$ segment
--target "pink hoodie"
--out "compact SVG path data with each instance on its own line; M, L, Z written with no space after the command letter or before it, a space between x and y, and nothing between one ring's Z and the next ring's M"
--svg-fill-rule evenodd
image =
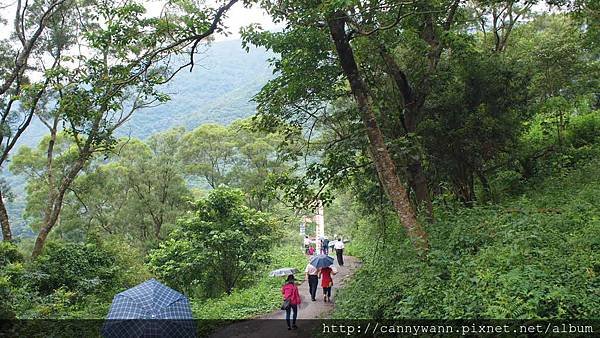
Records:
M295 305L297 305L301 303L301 299L297 286L293 283L285 283L282 288L282 292L284 299L286 299L290 298L290 304Z

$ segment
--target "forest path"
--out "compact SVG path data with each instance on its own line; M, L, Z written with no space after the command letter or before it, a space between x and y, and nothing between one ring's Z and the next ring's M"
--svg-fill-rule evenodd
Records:
M237 337L267 338L270 337L310 337L313 329L319 323L316 321L303 321L309 319L321 319L328 318L335 306L335 297L338 289L342 288L344 284L361 264L356 258L349 256L344 256L344 266L340 266L335 262L338 273L333 277L334 281L332 292L332 302L324 302L321 285L321 280L319 280L316 301L311 301L309 291L308 281L306 279L299 287L299 289L302 301L298 309L298 320L297 324L299 328L296 330L287 330L287 325L285 321L285 311L278 310L266 315L255 318L230 325L214 333L210 337L214 338Z

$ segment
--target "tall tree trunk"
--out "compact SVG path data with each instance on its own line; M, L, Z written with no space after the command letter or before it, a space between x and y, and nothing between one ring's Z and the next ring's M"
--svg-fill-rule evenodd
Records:
M484 172L480 170L477 170L476 173L482 186L484 194L484 200L487 201L492 201L495 199L494 198L490 184Z
M1 188L0 189L0 224L2 229L3 241L12 241L12 235L8 214L5 206L4 199Z
M375 166L384 189L391 201L399 217L409 236L417 248L424 251L428 250L428 242L427 235L422 226L417 220L414 210L409 200L407 193L398 176L396 166L388 150L374 113L368 88L359 72L357 64L345 30L346 17L344 12L336 12L327 18L330 31L344 73L349 81L351 89L356 100L361 118L366 128L370 150L372 154Z
M475 200L474 187L474 174L472 170L465 165L463 165L458 168L458 171L453 180L456 195L463 204L468 207L472 206Z
M54 196L50 209L45 212L43 223L36 239L32 253L32 258L39 256L42 252L48 235L54 226L57 224L63 204L64 196L67 190L75 179L84 166L91 153L87 151L85 153L80 155L80 157L69 171L59 187L55 194L51 194Z
M429 221L433 221L434 217L433 208L431 197L429 190L427 176L426 178L420 158L410 158L407 169L410 184L415 193L416 200L419 207L424 207L425 214Z
M427 217L430 221L434 219L432 199L429 190L427 177L425 175L421 161L421 153L416 156L409 156L407 169L415 194L419 207L424 206ZM417 129L417 123L419 112L415 104L410 104L405 111L405 121L407 133L416 133Z
M409 83L407 78L398 65L395 59L389 54L384 46L380 44L380 53L387 66L387 73L391 76L402 95L404 110L404 126L407 133L416 133L418 121L420 114L421 100L417 99L416 94ZM429 220L434 220L433 207L428 185L428 181L423 169L420 153L418 157L408 156L408 162L407 173L409 183L414 191L418 207L425 206L426 214Z
M564 114L561 109L559 112L559 121L557 130L558 138L558 146L562 148L564 142L563 141L564 121Z

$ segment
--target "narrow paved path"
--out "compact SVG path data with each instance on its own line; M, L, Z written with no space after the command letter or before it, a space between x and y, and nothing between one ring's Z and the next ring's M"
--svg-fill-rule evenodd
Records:
M327 318L334 307L336 294L338 289L343 287L345 282L361 264L354 257L344 256L344 266L340 266L335 261L335 266L339 272L333 277L334 281L332 293L332 303L324 302L320 279L315 302L311 301L309 292L308 281L304 281L299 287L302 301L298 310L298 325L299 329L288 331L285 319L285 311L278 310L266 315L254 319L229 325L210 336L214 338L237 337L265 338L274 337L309 337L317 322L313 321L303 322L303 320L310 319L322 319Z

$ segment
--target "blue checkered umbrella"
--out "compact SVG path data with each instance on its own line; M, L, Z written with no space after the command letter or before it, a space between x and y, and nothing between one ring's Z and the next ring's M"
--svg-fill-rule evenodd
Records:
M182 294L162 284L154 278L118 294L114 298L105 323L102 330L102 335L107 338L118 337L195 337L195 327L192 312L187 298Z

